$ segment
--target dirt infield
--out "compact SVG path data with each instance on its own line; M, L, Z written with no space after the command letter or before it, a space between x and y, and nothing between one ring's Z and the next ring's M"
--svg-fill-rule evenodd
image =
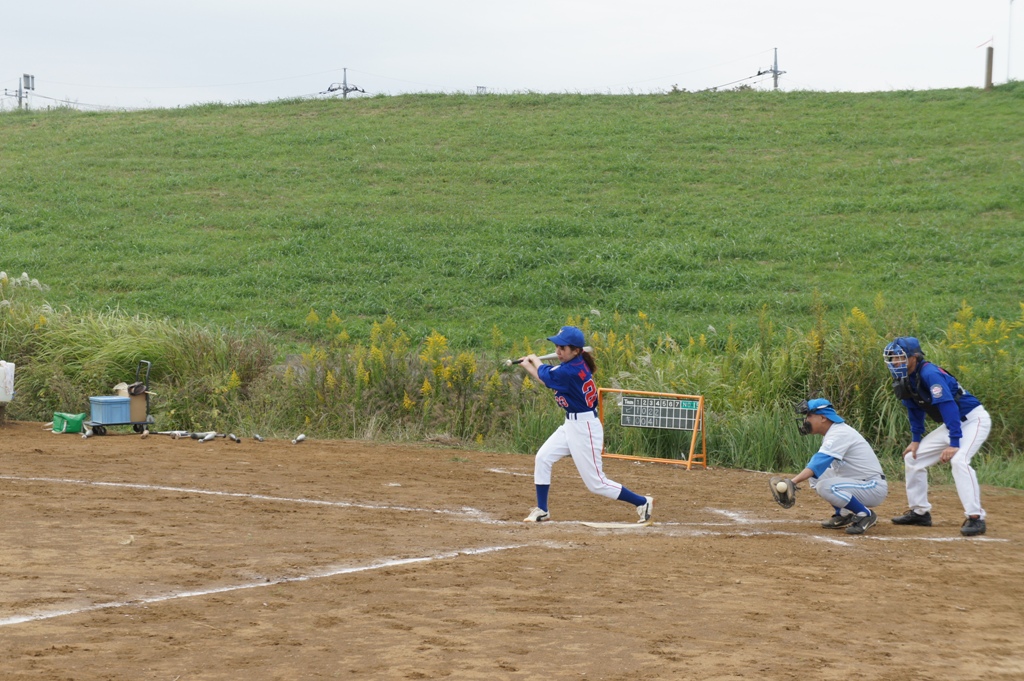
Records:
M208 443L124 434L90 438L46 433L41 424L9 423L0 428L0 645L2 679L164 679L780 679L1024 679L1023 495L1015 490L984 489L990 533L977 539L960 538L961 509L952 488L934 490L933 528L897 528L885 520L906 508L899 482L880 511L883 521L861 538L819 528L829 509L806 490L789 512L773 505L763 474L730 470L687 471L659 464L606 461L608 476L656 499L654 526L614 530L585 527L579 521L633 521L633 508L588 494L569 461L556 466L551 498L553 522L534 526L520 522L533 505L532 457L417 446L378 445L359 442L215 441Z

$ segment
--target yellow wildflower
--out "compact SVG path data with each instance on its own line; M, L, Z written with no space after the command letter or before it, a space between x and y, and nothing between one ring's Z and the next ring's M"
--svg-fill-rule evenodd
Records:
M439 362L447 351L447 338L435 330L433 330L426 340L424 349L420 356L421 360L430 363Z

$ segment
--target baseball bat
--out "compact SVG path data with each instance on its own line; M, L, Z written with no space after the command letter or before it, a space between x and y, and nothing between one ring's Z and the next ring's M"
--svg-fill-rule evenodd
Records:
M547 360L557 359L557 353L550 353L539 357L537 358L542 361ZM513 359L508 359L504 362L506 366L510 366L519 364L523 363L521 359L511 360ZM587 352L593 352L593 348L589 346L586 346L582 349Z

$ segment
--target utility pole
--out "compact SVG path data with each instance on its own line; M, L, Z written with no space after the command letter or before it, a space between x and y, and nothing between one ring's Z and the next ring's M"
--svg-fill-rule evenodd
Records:
M1010 83L1011 63L1010 57L1011 55L1012 40L1013 0L1009 0L1009 11L1008 32L1007 55L1007 82Z
M22 109L24 104L24 109L28 106L27 101L28 91L35 90L35 86L34 75L24 74L20 80L19 78L18 88L15 93L11 93L5 87L4 96L16 96L18 103L18 110Z
M777 48L774 48L774 62L772 72L773 73L774 89L777 90L778 88L778 82L779 76L786 72L780 71L778 67L778 52Z
M778 84L779 76L787 72L784 71L780 71L778 67L778 49L774 47L774 60L772 68L764 71L759 70L756 75L759 76L770 72L773 75L774 89L778 91Z
M365 94L365 90L353 85L349 86L347 79L347 68L343 68L343 80L342 84L336 83L331 84L327 90L323 94L333 92L341 91L343 95L343 98L347 99L348 92L360 92Z
M993 76L994 47L988 46L986 52L986 66L985 83L984 90L991 90L993 86L992 80Z

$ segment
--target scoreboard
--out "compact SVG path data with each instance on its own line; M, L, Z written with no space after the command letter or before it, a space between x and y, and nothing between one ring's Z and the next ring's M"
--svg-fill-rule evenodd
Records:
M655 397L639 397L622 395L620 425L630 427L641 427L693 431L698 421L698 401Z

